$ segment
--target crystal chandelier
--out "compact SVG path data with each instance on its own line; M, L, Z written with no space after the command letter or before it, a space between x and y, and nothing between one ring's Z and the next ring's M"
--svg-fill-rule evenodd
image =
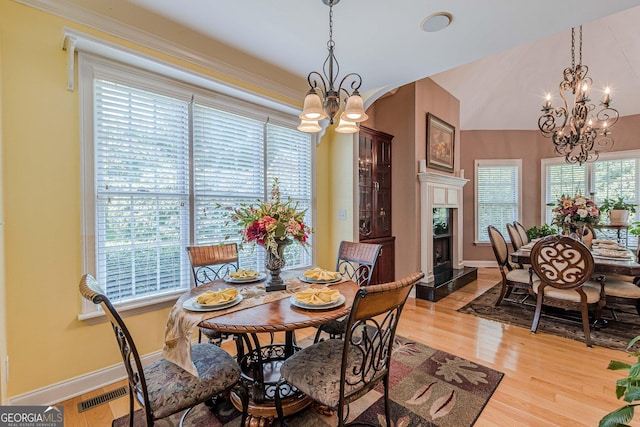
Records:
M367 120L368 116L364 113L363 101L358 91L362 83L362 77L356 73L350 73L343 77L336 90L336 82L339 71L339 65L334 53L335 44L333 40L333 6L338 4L340 0L322 0L324 4L329 5L329 39L327 46L329 53L323 64L323 75L315 71L310 72L307 79L310 88L305 98L302 112L299 116L301 122L298 129L304 132L314 133L320 131L321 127L318 122L323 119L329 118L330 125L334 123L334 118L344 102L344 110L340 117L340 121L335 130L341 133L354 133L358 131L357 123ZM346 86L350 86L352 93L347 90Z
M611 99L608 86L605 90L604 96L600 104L600 110L594 115L595 106L588 96L593 82L591 78L587 76L588 67L582 64L582 26L579 26L579 53L577 65L575 59L575 28L572 28L571 47L571 54L572 60L571 67L565 69L559 87L559 92L564 105L554 109L551 104L551 95L547 94L545 103L542 109L543 114L539 117L538 124L543 136L551 138L557 154L565 156L566 162L572 164L590 162L597 160L601 151L607 151L611 149L614 142L610 134L610 129L617 121L619 117L618 111L610 107ZM573 98L573 105L569 110L567 95Z

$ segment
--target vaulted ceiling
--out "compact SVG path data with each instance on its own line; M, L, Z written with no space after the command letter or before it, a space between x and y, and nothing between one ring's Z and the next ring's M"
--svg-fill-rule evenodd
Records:
M592 99L596 102L606 84L612 87L614 106L623 115L640 114L640 28L640 0L541 0L525 2L509 0L398 0L342 0L334 8L334 38L341 77L348 72L361 73L363 80L362 92L369 104L388 91L410 82L430 77L461 101L461 130L490 129L535 129L545 93L552 92L558 102L557 89L564 69L571 64L571 27L584 24L583 63L588 65L594 84ZM329 8L320 0L109 0L17 0L62 14L72 9L83 12L93 23L103 20L119 23L180 45L191 33L211 40L212 51L202 54L211 55L228 47L257 58L302 79L312 70L320 70L327 54ZM440 32L425 32L420 28L424 17L444 10L454 16L451 25ZM192 54L197 54L198 46L187 46Z

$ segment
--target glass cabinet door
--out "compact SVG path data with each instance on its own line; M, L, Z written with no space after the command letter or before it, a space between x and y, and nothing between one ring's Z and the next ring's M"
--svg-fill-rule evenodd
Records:
M359 231L361 238L371 237L373 230L374 200L373 167L373 140L363 135L359 138Z
M376 234L379 236L387 236L391 235L391 144L385 140L377 138L375 147L376 155L375 171L374 196L376 203Z

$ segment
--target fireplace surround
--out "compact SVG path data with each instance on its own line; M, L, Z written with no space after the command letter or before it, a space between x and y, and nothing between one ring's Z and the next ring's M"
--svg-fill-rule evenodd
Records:
M420 183L421 227L421 251L420 258L422 271L425 275L424 279L416 287L416 297L432 301L436 301L477 278L477 268L464 268L462 251L463 245L463 199L462 190L464 185L469 181L462 176L454 176L422 171L417 175ZM443 245L448 245L450 272L442 274L438 260L437 248L441 252ZM443 222L438 219L438 215L442 215L441 209L446 209L449 229L446 233L441 233L439 229L434 230L434 213L436 216L436 223ZM448 234L450 238L446 242L438 242L438 235Z

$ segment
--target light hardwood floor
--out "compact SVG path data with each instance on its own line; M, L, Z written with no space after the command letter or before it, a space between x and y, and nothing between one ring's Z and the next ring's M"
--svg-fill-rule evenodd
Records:
M560 338L540 332L533 334L527 329L486 320L455 311L498 282L500 277L497 269L480 269L477 280L436 303L409 298L396 333L503 372L505 376L476 423L476 427L505 426L596 426L603 415L623 404L615 398L615 382L624 372L608 371L606 367L611 359L628 360L624 352L597 347L587 348L583 342ZM79 414L77 410L78 402L125 384L121 382L110 387L102 388L62 403L65 407L65 425L76 427L90 427L109 426L112 420L128 412L128 398L124 397ZM309 330L297 333L299 339L313 332Z

